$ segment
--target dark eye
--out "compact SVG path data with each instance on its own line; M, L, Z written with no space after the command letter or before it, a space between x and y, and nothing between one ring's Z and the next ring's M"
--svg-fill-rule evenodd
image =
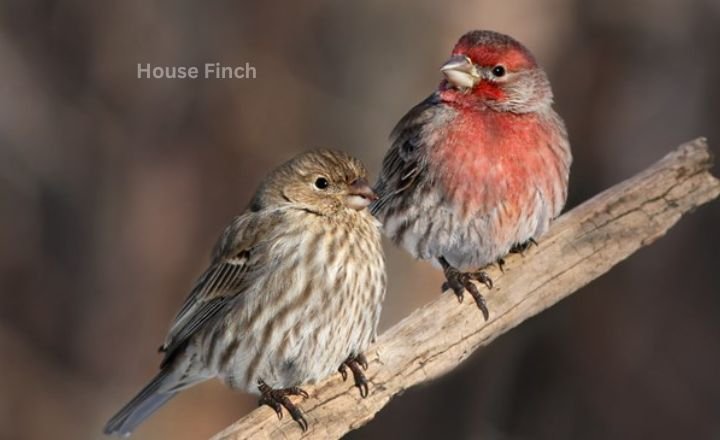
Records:
M315 187L322 190L327 188L329 185L329 183L327 179L323 177L318 177L314 183Z
M492 74L496 77L501 77L505 75L506 71L504 67L500 65L498 65L492 68Z

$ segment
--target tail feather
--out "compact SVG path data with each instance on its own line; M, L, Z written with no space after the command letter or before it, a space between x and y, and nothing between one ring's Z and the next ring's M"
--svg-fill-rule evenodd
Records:
M117 434L123 436L129 436L136 427L165 403L177 394L177 388L172 388L169 392L166 381L171 377L169 369L164 369L128 403L115 415L109 420L104 429L104 434Z

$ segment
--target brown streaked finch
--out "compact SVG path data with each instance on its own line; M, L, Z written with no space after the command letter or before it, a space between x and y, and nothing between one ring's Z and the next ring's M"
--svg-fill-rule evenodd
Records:
M398 123L391 134L392 144L383 161L383 168L376 187L380 198L370 208L382 223L386 235L418 259L432 260L442 268L447 281L443 285L443 290L450 288L461 302L465 291L471 293L487 321L489 314L486 303L473 281L479 281L491 289L492 281L482 269L514 250L521 250L547 230L551 220L558 216L566 201L570 166L572 158L564 122L552 108L553 96L547 76L527 49L511 37L491 31L472 31L462 36L455 46L449 60L440 68L445 78L429 97L411 109Z
M164 355L159 374L108 422L104 430L106 434L129 435L139 424L180 391L200 382L217 377L232 388L260 394L260 404L270 405L281 419L283 406L304 431L308 423L288 396L308 396L299 386L315 382L338 370L345 380L349 367L363 398L368 394L368 384L362 370L368 367L363 352L375 338L386 282L379 224L366 207L377 197L368 184L366 170L362 163L342 152L318 150L299 155L276 169L264 180L247 209L226 228L215 248L210 266L198 280L176 317L160 350Z

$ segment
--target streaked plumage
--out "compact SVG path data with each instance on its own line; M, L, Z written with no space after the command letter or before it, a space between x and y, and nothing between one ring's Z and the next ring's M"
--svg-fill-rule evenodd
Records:
M210 266L200 278L177 316L161 349L165 354L158 377L107 424L106 433L128 434L154 410L177 392L198 382L217 377L236 389L257 393L259 381L276 390L312 383L333 373L350 357L361 354L375 337L386 283L378 223L365 208L374 196L366 182L366 170L360 162L343 153L323 150L300 155L272 172L261 186L246 212L233 220L216 245ZM320 179L325 179L326 187L320 188Z
M383 168L376 187L380 198L370 209L381 220L386 235L417 258L440 262L447 275L455 269L478 269L495 262L515 246L542 235L548 228L550 221L560 213L566 201L571 153L564 124L552 107L552 94L547 77L526 48L510 37L489 31L474 31L466 34L460 39L442 70L446 77L435 92L408 112L400 121L391 134L392 145L383 162ZM455 293L461 296L464 289L456 288ZM471 289L466 280L459 283Z

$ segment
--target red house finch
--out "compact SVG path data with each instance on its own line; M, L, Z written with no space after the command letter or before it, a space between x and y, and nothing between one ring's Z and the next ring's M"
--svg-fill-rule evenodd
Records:
M298 385L315 382L338 370L346 377L346 367L350 369L363 397L367 395L367 381L360 367L367 368L363 352L375 337L386 283L378 223L366 208L376 197L366 181L366 169L359 161L343 153L332 151L314 151L296 157L273 171L264 181L246 211L227 227L215 248L210 266L197 282L175 319L161 350L164 356L158 375L106 424L105 433L126 435L178 392L200 382L217 376L233 388L261 394L260 404L270 405L281 418L284 406L305 431L308 423L287 395L307 395Z
M552 108L552 94L548 78L527 49L511 37L490 31L472 31L461 37L441 70L445 77L435 92L408 112L400 121L391 134L392 145L384 159L382 172L376 187L381 199L370 208L384 224L385 234L417 258L435 260L442 268L447 280L442 289L451 288L461 301L465 290L471 293L487 321L489 315L485 301L472 280L477 280L492 288L492 281L483 271L465 272L460 270L482 268L497 261L515 247L527 243L545 232L551 220L559 214L566 200L571 154L564 123Z

